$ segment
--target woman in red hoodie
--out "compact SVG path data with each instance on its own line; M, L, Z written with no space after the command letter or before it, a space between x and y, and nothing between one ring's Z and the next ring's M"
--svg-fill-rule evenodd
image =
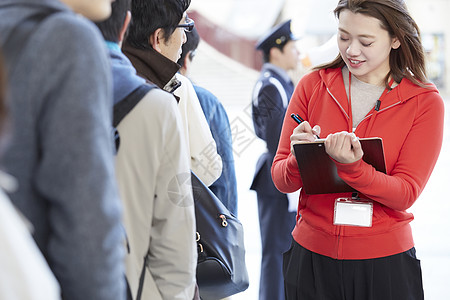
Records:
M416 258L410 223L414 216L407 211L420 195L436 163L442 143L444 111L443 102L435 86L426 80L424 55L419 30L402 0L340 0L334 12L338 20L338 37L339 55L333 62L320 66L302 78L296 88L288 107L277 152L272 167L273 182L282 193L289 193L297 190L303 186L292 144L315 140L316 134L325 139L325 150L335 163L339 177L358 193L341 193L308 195L302 190L299 201L296 227L293 231L293 242L290 250L284 254L284 268L286 299L424 299L420 263ZM387 173L377 172L373 166L362 160L363 152L358 138L382 137ZM335 219L335 213L341 217L343 207L337 198L347 198L354 209L348 218ZM305 121L299 125L289 117L292 113L299 114ZM363 221L354 222L355 218Z

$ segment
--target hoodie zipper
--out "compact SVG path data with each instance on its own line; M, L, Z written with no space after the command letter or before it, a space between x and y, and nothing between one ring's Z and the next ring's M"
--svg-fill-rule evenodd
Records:
M402 103L401 100L382 109L379 109L381 104L380 100L383 95L377 101L372 113L363 118L357 125L356 125L354 129L351 123L349 128L352 128L352 132L355 132L359 125L364 121L370 118L372 119L371 125L370 123L367 128L364 136L368 136L367 135L373 127L374 119L378 113L385 111ZM342 225L334 225L337 226L336 231L337 236L336 251L336 256L339 260L341 255L342 255L341 246L342 241L341 238L343 234L343 229L344 229ZM331 92L328 87L326 89L328 93L333 99L347 118L347 120L350 120L350 117Z
M331 92L327 86L326 90L327 88L327 91L329 94L341 109L342 112L346 115L347 119L351 119L350 118L349 116L345 110L340 104L335 97Z
M326 89L328 93L333 99L338 106L339 106L341 110L347 118L348 123L350 119L350 117L349 115L346 111L341 105L339 102L331 92L327 86ZM353 132L352 124L350 124L349 128L349 132L351 131Z
M337 227L337 239L336 254L336 258L339 259L341 252L340 254L341 243L342 227L342 225L336 225Z

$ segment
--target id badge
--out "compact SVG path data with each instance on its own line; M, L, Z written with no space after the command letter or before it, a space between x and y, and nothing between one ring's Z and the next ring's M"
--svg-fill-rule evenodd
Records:
M353 226L370 227L372 226L373 204L371 201L362 201L359 199L356 200L351 198L337 198L335 202L334 217L334 225L346 225Z

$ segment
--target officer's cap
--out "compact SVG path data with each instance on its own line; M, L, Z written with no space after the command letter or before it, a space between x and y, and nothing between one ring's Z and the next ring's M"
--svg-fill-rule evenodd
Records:
M264 52L268 52L272 47L281 46L285 44L291 40L297 40L298 38L293 35L291 31L291 19L278 25L273 28L257 42L255 48Z

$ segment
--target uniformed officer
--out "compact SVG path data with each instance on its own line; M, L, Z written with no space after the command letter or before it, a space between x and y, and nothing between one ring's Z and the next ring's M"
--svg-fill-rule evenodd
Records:
M284 287L282 269L282 254L289 249L291 239L291 232L294 228L296 205L289 210L288 195L280 193L273 184L271 176L271 167L277 148L286 108L294 90L294 86L287 72L296 68L299 62L299 52L296 47L295 38L291 31L291 19L275 27L266 35L257 42L256 49L263 52L264 63L258 80L254 88L252 103L252 115L255 132L257 136L266 142L267 150L258 160L251 189L257 191L258 209L262 247L262 254L259 296L259 300L279 300L284 299ZM298 197L293 196L294 201L298 201Z

